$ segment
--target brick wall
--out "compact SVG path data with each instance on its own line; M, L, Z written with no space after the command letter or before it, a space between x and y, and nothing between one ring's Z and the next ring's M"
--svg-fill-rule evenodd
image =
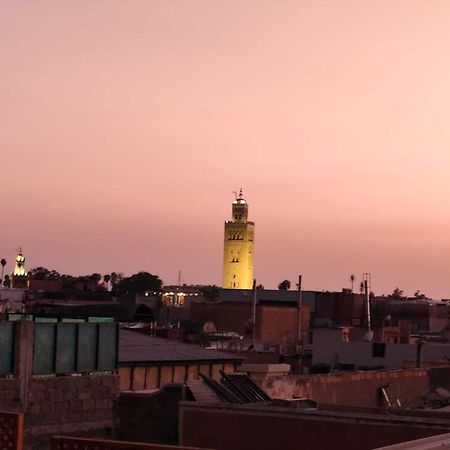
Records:
M349 326L354 325L353 320L356 318L361 326L364 322L365 314L365 300L364 295L344 292L337 292L333 293L329 292L317 292L315 299L315 309L314 318L321 320L328 320L329 325L332 326L336 325Z
M0 379L0 411L7 411L16 412L20 411L20 399L17 380L15 379Z
M196 321L203 322L212 321L218 331L234 331L242 335L251 336L251 329L247 326L252 317L252 303L192 303L191 308L191 318ZM256 337L263 340L274 341L278 343L293 342L296 336L297 318L297 309L294 304L291 306L273 306L257 304L256 321ZM309 333L310 309L308 305L302 305L302 333L304 342L308 342Z
M260 306L257 312L257 337L266 341L271 341L279 343L292 343L296 341L298 332L297 331L298 322L297 321L297 307L291 307ZM309 343L309 338L310 308L306 305L302 305L301 312L301 331L303 343Z
M427 369L409 369L406 370L378 371L304 376L300 375L292 375L267 378L262 381L260 385L272 398L279 398L286 399L296 397L304 397L311 398L319 403L341 405L368 407L386 406L380 392L380 388L384 386L392 403L399 399L403 406L414 403L422 395L428 393L430 380Z
M218 303L200 303L192 302L190 309L191 319L198 322L203 323L208 321L212 321L218 331L235 331L241 335L245 335L246 329L245 324L252 318L252 308L251 304L243 303L230 304Z
M171 384L154 393L121 393L119 400L119 426L118 435L120 439L131 441L136 441L156 443L173 444L178 444L178 405L179 401L185 399L186 394L186 390L184 386L179 384Z
M115 403L118 394L117 375L103 375L101 376L75 376L71 377L37 378L32 380L29 396L29 408L25 415L25 424L26 448L33 449L46 448L49 435L66 433L77 434L89 432L98 435L109 434L116 426Z

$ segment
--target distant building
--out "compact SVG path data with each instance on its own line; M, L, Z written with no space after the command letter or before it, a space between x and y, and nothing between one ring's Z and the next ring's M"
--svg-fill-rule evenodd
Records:
M446 344L420 343L398 343L349 341L349 333L352 328L344 327L327 328L317 328L313 330L312 359L313 366L321 365L331 370L341 367L348 369L373 369L377 368L394 369L400 369L405 367L424 366L430 366L434 362L439 361L441 365L446 365L450 359L450 345Z
M26 298L26 290L24 289L6 288L0 287L0 314L13 313L19 313L23 312L24 306L24 302Z
M437 302L426 299L411 299L399 300L379 297L371 300L371 305L373 321L375 325L387 318L395 325L400 319L409 320L411 324L411 333L434 332L440 333L449 326L449 305L445 302Z
M234 289L251 289L253 284L253 260L254 238L254 223L247 220L248 218L248 204L244 198L243 199L242 188L238 197L233 201L232 208L232 221L225 221L224 246L223 275L223 287Z
M170 285L164 286L161 290L161 296L162 304L166 306L183 307L189 307L190 302L192 299L202 295L202 290L203 286L195 285L187 286L189 285ZM145 296L149 297L151 293L145 293Z
M256 312L255 339L278 344L296 344L300 325L301 341L305 344L309 343L310 307L302 304L300 313L296 303L284 303L277 304L270 302L260 300L256 306ZM248 302L191 302L191 319L202 324L212 323L218 332L233 332L250 339L253 335L252 304Z
M198 298L191 302L190 311L191 319L202 324L209 322L213 323L218 332L235 332L247 338L253 337L254 330L256 339L280 344L296 344L300 324L301 340L304 344L309 344L310 318L314 311L314 292L306 291L302 292L301 310L299 315L298 305L299 297L298 291L256 289L256 295L251 291L243 289L220 289L218 298L213 300ZM253 301L256 301L256 317L255 330L253 326ZM301 323L297 323L299 318Z

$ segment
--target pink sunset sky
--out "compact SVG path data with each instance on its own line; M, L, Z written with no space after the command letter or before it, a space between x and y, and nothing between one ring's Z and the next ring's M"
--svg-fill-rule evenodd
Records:
M409 295L418 289L435 298L450 297L450 4L449 0L312 1L265 0L37 1L0 1L0 135L1 213L0 251L11 269L17 245L23 246L28 268L40 265L70 274L149 271L159 275L166 284L175 283L180 269L185 283L222 283L223 221L230 217L233 192L242 186L250 207L250 220L256 221L255 278L268 289L287 277L294 283L298 273L303 274L304 289L331 290L349 287L349 274L372 273L372 289L378 294L391 292L397 285Z

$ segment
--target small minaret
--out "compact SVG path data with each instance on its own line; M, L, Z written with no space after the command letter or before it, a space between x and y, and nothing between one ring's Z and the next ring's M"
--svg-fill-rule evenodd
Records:
M22 253L22 249L19 247L18 253L15 260L15 266L14 270L12 274L12 287L17 288L28 288L28 280L27 273L25 269L25 258Z
M234 289L252 289L253 283L253 260L254 238L254 223L247 220L248 218L248 204L243 197L242 187L239 194L232 203L232 221L225 221L224 246L223 275L223 287Z
M25 258L22 253L22 249L20 247L18 253L16 257L15 262L15 266L13 274L13 276L26 276L25 265Z

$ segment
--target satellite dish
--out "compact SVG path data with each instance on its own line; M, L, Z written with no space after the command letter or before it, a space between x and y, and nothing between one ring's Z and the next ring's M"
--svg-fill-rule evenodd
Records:
M368 342L372 342L373 338L374 338L374 334L372 330L368 330L364 336L364 341Z

